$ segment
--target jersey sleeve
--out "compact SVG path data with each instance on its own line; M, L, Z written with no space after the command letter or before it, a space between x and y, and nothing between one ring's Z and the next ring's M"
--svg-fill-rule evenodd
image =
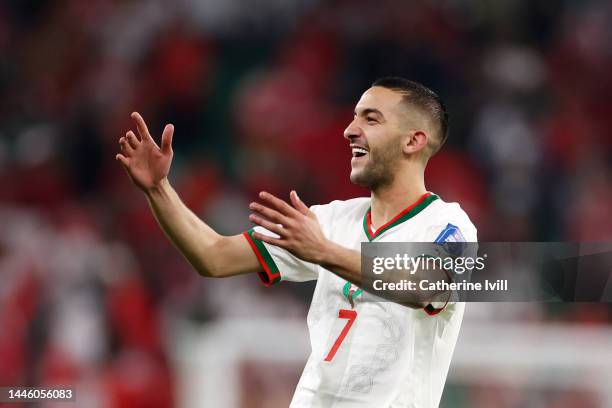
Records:
M445 258L470 258L475 259L477 255L477 230L468 217L461 209L457 211L449 211L446 216L441 217L432 225L426 230L425 242L433 242L431 249L431 253L427 254L428 256ZM469 280L471 275L471 269L466 268L459 262L455 262L456 268L454 269L447 268L445 271L449 279L454 282L462 280ZM444 303L435 303L427 305L424 309L429 315L434 315L439 313L445 308L448 303L452 303L458 301L458 294L455 292L449 294L448 300Z
M447 258L445 257L455 258L476 257L477 253L477 234L476 229L467 216L462 210L458 211L451 211L447 216L443 216L426 230L424 242L432 242L431 251L430 256ZM449 270L452 279L463 278L463 274L468 271L459 265L455 270ZM455 264L460 265L460 263Z
M260 226L256 227L243 233L256 256L262 268L258 275L265 286L270 286L283 280L285 281L302 282L318 279L318 265L304 261L295 256L285 249L266 243L253 237L253 232L258 232L264 235L278 238L278 235ZM316 214L320 224L325 231L325 206L312 206L310 209Z

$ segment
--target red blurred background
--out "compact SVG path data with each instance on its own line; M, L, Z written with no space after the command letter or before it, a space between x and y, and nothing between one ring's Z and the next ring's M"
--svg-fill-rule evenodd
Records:
M267 0L255 7L242 0L221 1L59 0L42 2L13 0L0 3L0 304L0 385L35 385L71 384L80 387L79 406L122 407L165 407L177 405L178 388L168 347L173 335L170 322L181 317L196 324L252 314L304 318L312 285L263 290L255 277L238 278L231 283L204 280L191 270L160 232L141 194L132 186L115 158L118 139L131 127L129 112L140 110L156 136L167 122L176 126L172 182L190 208L222 233L238 233L249 227L247 204L262 188L285 197L294 188L309 205L368 194L348 181L350 151L342 135L360 95L378 76L401 75L428 85L447 101L452 129L447 146L429 163L426 186L447 201L459 201L475 223L482 241L610 241L612 237L612 76L612 5L605 1L366 1ZM572 327L611 326L612 308L606 304L534 304L504 318L543 324L560 321ZM487 404L492 395L511 395L511 390L460 386L460 392L445 396L443 407L529 406L518 397ZM601 407L593 395L553 393L533 407Z

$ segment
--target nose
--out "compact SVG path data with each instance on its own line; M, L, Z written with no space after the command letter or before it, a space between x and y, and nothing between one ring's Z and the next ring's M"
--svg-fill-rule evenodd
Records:
M350 141L353 139L360 137L362 134L362 129L355 123L354 119L347 127L344 131L343 135L345 139L349 140Z

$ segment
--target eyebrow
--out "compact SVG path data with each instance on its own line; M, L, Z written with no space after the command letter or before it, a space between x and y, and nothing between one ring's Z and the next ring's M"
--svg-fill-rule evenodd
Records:
M359 115L356 110L354 113L356 115L362 116L366 116L369 114L374 114L378 115L383 118L384 118L384 116L382 112L377 109L373 108L366 108L362 110L361 111Z

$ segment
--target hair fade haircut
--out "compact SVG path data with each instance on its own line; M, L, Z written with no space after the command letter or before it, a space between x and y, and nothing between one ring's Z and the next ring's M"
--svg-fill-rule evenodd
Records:
M371 86L383 87L403 94L403 102L416 107L428 115L436 128L438 142L431 154L435 154L446 142L448 135L448 115L445 104L437 94L425 86L417 82L400 77L383 77L375 81Z

